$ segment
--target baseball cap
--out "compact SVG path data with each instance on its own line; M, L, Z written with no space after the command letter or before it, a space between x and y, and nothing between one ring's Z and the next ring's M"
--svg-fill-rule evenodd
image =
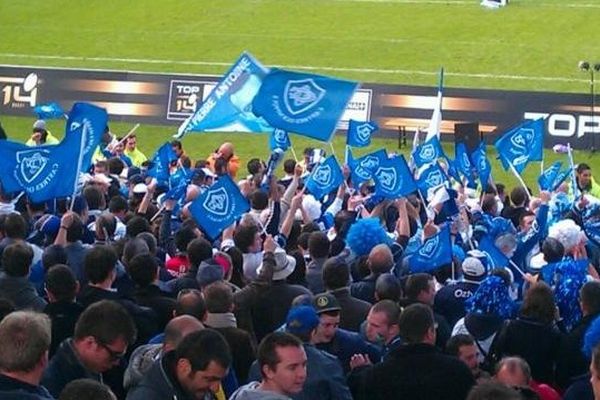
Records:
M308 333L317 327L319 323L319 318L315 309L311 306L299 306L291 308L287 315L285 329L288 333L297 334Z
M143 183L137 183L133 188L133 193L136 194L145 194L147 191L147 185Z
M486 274L485 268L482 262L478 258L469 256L465 258L462 264L462 269L465 280L479 281L483 280Z
M317 314L334 311L340 311L341 308L337 299L335 296L329 293L323 293L314 297L313 303L316 310Z

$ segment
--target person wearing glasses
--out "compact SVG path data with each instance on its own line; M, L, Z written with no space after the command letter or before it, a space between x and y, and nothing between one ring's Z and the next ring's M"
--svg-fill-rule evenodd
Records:
M83 378L91 379L103 383L103 378L102 374L119 364L126 353L129 346L135 342L137 332L134 322L126 309L118 303L110 300L103 300L89 306L81 315L76 324L73 337L63 341L49 363L42 378L42 384L48 389L52 396L57 398L63 389L70 381Z

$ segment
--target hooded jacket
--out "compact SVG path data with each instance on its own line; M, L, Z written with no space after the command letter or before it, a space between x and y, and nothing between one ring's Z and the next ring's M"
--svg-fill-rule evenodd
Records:
M228 400L291 400L291 398L281 394L276 393L271 391L267 391L260 389L260 382L255 381L239 388Z

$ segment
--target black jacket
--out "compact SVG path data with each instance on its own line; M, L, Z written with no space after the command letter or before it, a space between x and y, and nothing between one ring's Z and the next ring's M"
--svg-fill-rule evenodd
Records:
M349 287L345 287L328 292L336 297L341 308L340 317L340 322L339 327L351 331L358 332L363 321L365 321L372 304L351 296Z
M74 302L69 302L61 301L59 302L51 303L46 306L43 312L50 317L52 329L51 332L51 343L49 351L49 357L52 357L55 353L59 345L66 339L73 336L75 325L80 315L83 311L84 307L78 303Z
M47 389L42 386L34 386L2 374L0 374L0 399L7 400L53 400L53 398L50 394Z
M156 285L151 285L144 288L136 288L134 294L134 298L138 305L150 308L154 311L157 317L158 328L160 331L164 331L165 327L173 317L173 312L176 305L176 300L163 291Z
M464 400L475 381L468 367L458 359L441 353L436 347L429 344L422 343L418 344L405 344L390 352L383 362L372 366L353 371L350 376L349 382L355 400L401 399L420 400Z
M545 324L529 318L520 317L514 320L507 321L495 337L490 350L492 361L496 362L505 356L519 356L526 360L531 369L532 378L538 382L552 384L555 380L555 369L562 337L561 333L555 324Z

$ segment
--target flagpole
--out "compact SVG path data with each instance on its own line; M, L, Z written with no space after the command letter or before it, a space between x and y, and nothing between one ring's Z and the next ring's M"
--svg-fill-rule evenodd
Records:
M140 125L138 122L118 143L117 144L117 145L121 145L122 144L138 129Z
M531 197L529 193L528 189L524 181L520 175L516 170L512 164L513 163L508 163L512 173L513 173L519 182L525 190L525 191L529 200Z
M295 163L298 163L298 159L295 151L293 147L293 146L290 145L289 149L290 149L295 161L297 162Z
M84 154L85 143L87 136L87 126L86 121L84 121L80 139L80 144L79 155L77 164L77 168L72 197L71 196L71 201L69 211L73 211L74 204L78 186Z
M580 196L578 196L579 188L578 188L576 179L574 163L570 143L567 143L567 152L569 160L571 171L571 178L572 182L574 199L576 199Z

